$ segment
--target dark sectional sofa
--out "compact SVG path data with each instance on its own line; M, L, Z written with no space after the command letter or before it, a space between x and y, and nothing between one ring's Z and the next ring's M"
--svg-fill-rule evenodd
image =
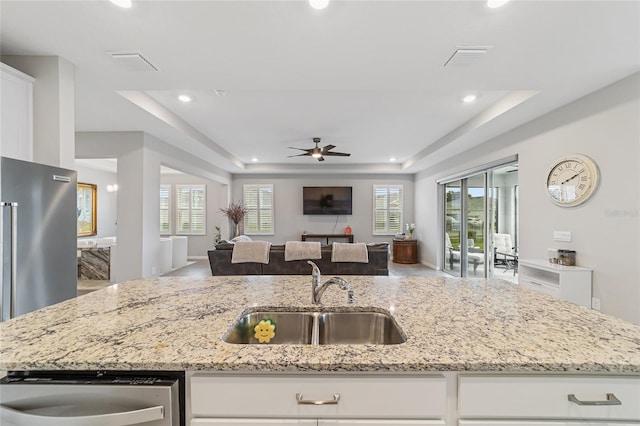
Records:
M208 254L212 275L216 276L229 275L311 275L312 267L304 260L285 261L285 245L271 245L268 264L256 263L231 263L233 244L218 244L215 249L208 251ZM323 275L388 275L389 243L378 243L367 245L369 263L341 262L331 262L332 245L321 245L321 259L312 259L318 266Z

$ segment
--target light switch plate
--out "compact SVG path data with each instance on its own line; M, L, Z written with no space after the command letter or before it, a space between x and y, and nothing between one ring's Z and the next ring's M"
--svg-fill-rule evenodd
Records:
M553 233L553 237L554 241L569 242L571 242L572 238L572 233L569 231L554 231Z

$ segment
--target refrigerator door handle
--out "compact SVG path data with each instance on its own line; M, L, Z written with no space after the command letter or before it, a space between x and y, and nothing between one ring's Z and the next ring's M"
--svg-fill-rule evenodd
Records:
M106 414L83 416L57 417L31 414L0 405L0 418L18 425L22 424L27 425L37 424L53 426L120 426L135 425L164 419L164 406L155 406L136 410Z
M16 302L17 272L17 216L18 202L1 202L0 206L5 207L11 207L11 212L10 219L11 229L10 242L11 246L10 251L10 314L9 318L15 317L16 313ZM2 317L3 319L2 306L0 302L0 321Z

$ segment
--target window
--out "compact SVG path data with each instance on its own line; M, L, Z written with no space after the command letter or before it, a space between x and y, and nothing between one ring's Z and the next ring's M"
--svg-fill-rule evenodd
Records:
M176 234L206 235L206 185L176 185Z
M171 234L170 211L171 203L171 185L160 185L160 233L165 235L167 234Z
M248 211L244 218L244 233L248 235L274 235L274 221L273 198L273 184L245 184L243 187L243 196L244 206Z
M373 203L374 215L374 224L373 235L390 235L402 232L403 214L403 185L374 185L373 189L374 205Z

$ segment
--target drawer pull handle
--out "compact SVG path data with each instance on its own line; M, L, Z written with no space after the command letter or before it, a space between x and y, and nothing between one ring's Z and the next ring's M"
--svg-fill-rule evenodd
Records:
M339 403L340 397L339 393L333 393L333 399L329 400L305 400L302 393L296 393L296 399L299 405L334 405Z
M568 400L578 405L587 406L601 406L618 405L622 405L622 402L612 393L607 393L606 396L607 399L603 401L582 401L577 398L574 394L568 394Z

